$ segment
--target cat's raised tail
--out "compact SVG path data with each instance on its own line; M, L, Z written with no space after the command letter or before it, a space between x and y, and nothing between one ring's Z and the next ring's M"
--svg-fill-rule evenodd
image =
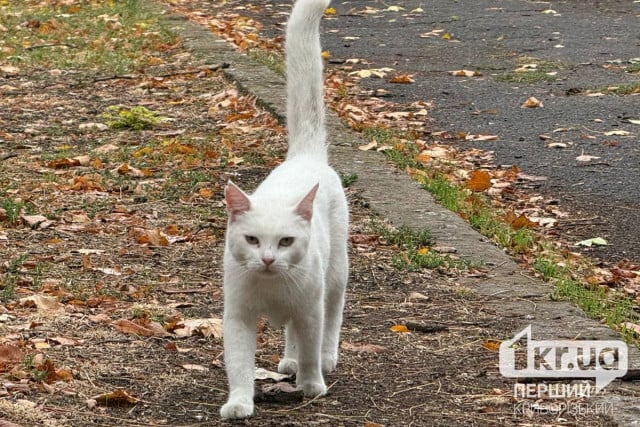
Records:
M326 8L330 5L330 0L296 0L288 22L285 47L287 74L287 118L288 142L289 146L287 158L292 158L301 155L307 155L327 163L327 142L325 126L325 107L323 97L323 69L319 31L320 21Z

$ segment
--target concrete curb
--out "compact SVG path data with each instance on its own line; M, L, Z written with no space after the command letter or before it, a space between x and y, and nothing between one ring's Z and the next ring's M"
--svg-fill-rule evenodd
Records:
M333 112L329 111L327 119L330 138L333 144L330 151L332 165L339 171L358 174L358 181L352 186L360 191L373 209L396 225L405 224L415 229L427 227L431 230L439 245L454 246L459 255L467 259L481 262L491 267L489 276L482 278L460 278L458 282L486 298L486 307L500 312L510 323L514 334L532 323L535 339L560 339L619 340L619 335L594 320L586 318L580 310L570 303L550 301L551 286L527 275L510 257L474 230L457 215L437 204L427 191L422 190L418 184L386 162L381 154L357 150L353 147L363 144L358 135L347 128ZM167 18L180 27L187 48L197 55L218 63L226 62L231 66L223 71L240 89L256 96L260 105L284 122L285 110L285 78L240 53L206 29L178 16L170 14ZM617 392L620 385L611 384L605 392L591 398L589 403L614 403L613 421L621 425L640 425L640 406L627 390L632 386L637 393L640 389L638 384L624 382L625 392ZM630 347L627 379L640 379L640 350Z

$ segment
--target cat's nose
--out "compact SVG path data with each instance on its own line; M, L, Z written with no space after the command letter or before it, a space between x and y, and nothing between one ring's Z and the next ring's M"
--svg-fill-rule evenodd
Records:
M263 256L262 259L263 263L267 266L271 265L275 260L275 258L271 256Z

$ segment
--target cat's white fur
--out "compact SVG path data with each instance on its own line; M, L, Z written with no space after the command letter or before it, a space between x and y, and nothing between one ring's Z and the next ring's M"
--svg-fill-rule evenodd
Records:
M266 316L273 325L285 325L285 351L278 367L279 372L295 374L297 386L308 396L324 395L327 390L323 376L335 368L338 358L339 337L348 271L347 241L348 231L348 207L339 176L328 164L324 112L322 66L319 27L321 16L331 0L296 0L287 27L286 43L287 87L287 125L289 140L287 159L269 175L253 194L248 195L230 182L224 190L229 218L224 259L224 356L230 391L227 403L220 409L222 418L243 418L253 415L254 370L256 343L256 322L260 316Z

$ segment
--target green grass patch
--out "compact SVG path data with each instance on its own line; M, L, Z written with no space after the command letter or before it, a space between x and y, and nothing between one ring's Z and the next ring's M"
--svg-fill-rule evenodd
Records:
M247 50L247 55L253 60L265 66L275 73L282 76L286 76L286 66L283 57L272 51L268 51L261 48L251 48Z
M358 179L358 175L354 173L345 174L341 173L340 174L341 181L344 188L347 188L354 184L357 180Z
M548 74L548 72L533 70L535 71L519 72L509 72L495 76L495 80L499 82L508 83L519 83L532 84L542 82L551 82L557 80L557 76Z
M640 94L640 82L632 82L634 83L622 84L614 86L609 86L605 88L599 88L591 89L590 92L601 92L606 94L615 95L627 95Z
M5 303L14 299L15 297L15 290L18 281L20 268L23 264L27 256L25 253L9 261L7 269L4 275L0 279L0 301Z
M153 52L170 50L177 42L177 36L160 23L161 15L142 0L83 2L41 2L33 0L13 0L4 4L0 16L0 24L10 30L0 34L0 64L10 64L20 67L33 67L55 69L87 69L120 74L133 71L144 65L155 65L160 62Z
M372 231L382 237L387 243L398 247L399 252L394 254L392 258L392 264L397 270L416 271L424 269L432 269L441 268L462 270L469 267L468 263L459 259L433 251L431 247L435 242L429 229L425 229L414 230L405 225L395 228L379 221L374 221L371 225Z
M159 115L155 112L150 110L142 106L137 106L128 108L121 106L110 106L101 116L109 127L113 129L121 129L140 130L151 129L167 119Z

